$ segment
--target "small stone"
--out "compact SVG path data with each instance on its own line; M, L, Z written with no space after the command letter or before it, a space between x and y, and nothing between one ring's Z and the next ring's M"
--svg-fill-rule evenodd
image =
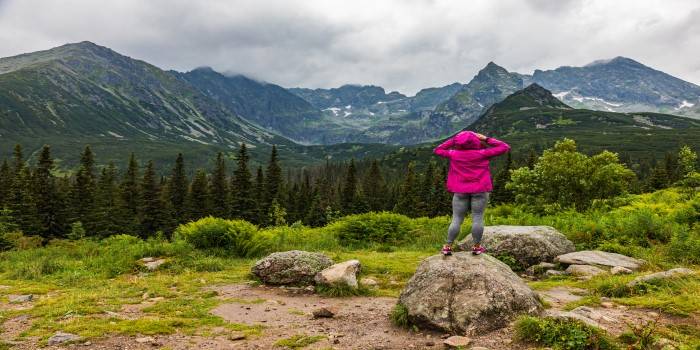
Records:
M459 336L451 336L443 341L443 345L444 344L449 347L454 347L454 348L467 346L471 343L471 339L467 337Z
M136 342L142 344L151 343L155 342L155 339L153 337L147 336L148 337L144 337L136 338L135 340Z
M67 343L70 342L74 342L80 339L80 337L79 336L74 334L61 332L57 332L52 336L48 339L48 344L49 346Z
M605 271L595 266L589 265L579 265L573 264L566 269L566 273L575 276L586 277L590 277L605 273Z
M655 317L653 318L659 317L659 313L655 312L648 312L647 315L651 317Z
M367 287L374 287L378 285L378 283L375 279L367 277L360 279L360 284Z
M549 277L556 276L566 275L564 271L554 270L550 270L552 269L545 271L545 275Z
M435 345L436 344L432 341L427 341L425 344L426 346L431 347Z
M315 292L315 287L311 285L308 286L303 289L308 292L313 292L311 293Z
M471 347L470 350L490 350L489 348L483 347Z
M615 305L611 302L601 302L601 306L605 308L613 308L614 306Z
M157 270L160 266L164 264L167 261L164 259L159 259L155 260L147 262L144 261L144 265L149 271L153 271Z
M313 318L330 318L334 317L337 312L334 308L330 307L322 307L318 309L317 309L312 312Z
M247 337L243 334L234 334L229 337L229 340L234 341L244 340Z
M149 298L150 296L148 292L147 292L142 295L142 299L144 299L145 300Z
M34 297L31 293L27 295L26 295L9 296L9 302L15 304L28 302L32 301Z
M143 263L147 263L152 262L156 260L156 258L152 257L144 257L146 258L142 258L141 260Z
M87 341L81 345L86 346L91 346L92 344L92 342L91 341Z
M633 272L632 270L625 267L620 266L616 266L612 268L611 267L610 273L614 275L626 274L630 274Z

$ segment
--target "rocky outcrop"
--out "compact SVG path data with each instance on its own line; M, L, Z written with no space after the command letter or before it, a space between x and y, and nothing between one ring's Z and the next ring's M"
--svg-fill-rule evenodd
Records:
M332 260L323 254L296 250L291 251L273 253L255 263L251 270L252 273L259 278L264 283L278 285L308 285L314 283L314 277L321 271L333 264Z
M320 285L333 286L346 286L352 288L358 288L357 274L359 274L361 267L360 261L356 260L351 260L333 265L319 272L315 277L315 282Z
M601 251L592 251L580 251L564 254L556 257L555 261L559 263L571 265L595 265L610 268L618 266L633 270L638 270L644 263L644 261L619 254Z
M504 327L519 314L539 314L542 308L537 295L505 264L493 257L486 255L475 256L466 252L457 252L450 257L432 256L423 261L400 295L399 303L407 309L409 322L420 325L453 333L467 333L488 331Z
M595 266L587 265L571 265L564 271L568 274L573 276L586 277L590 277L605 273L607 272Z
M557 256L571 252L575 250L574 244L570 241L562 234L553 228L548 226L507 226L492 226L486 227L483 235L482 244L488 248L490 254L495 256L504 255L508 255L512 257L524 268L543 262L552 262ZM472 247L472 238L470 234L459 245L464 248Z
M659 272L637 277L626 285L631 288L632 288L642 283L650 282L652 281L673 278L687 275L691 275L695 274L695 271L690 269L684 268L676 268L665 271Z

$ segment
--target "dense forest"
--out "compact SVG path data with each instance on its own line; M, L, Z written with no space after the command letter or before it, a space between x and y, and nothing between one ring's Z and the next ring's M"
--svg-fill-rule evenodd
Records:
M112 163L97 167L95 156L88 145L83 151L79 168L70 175L58 175L48 144L42 148L35 165L28 165L20 145L15 146L13 159L4 161L0 169L0 224L5 232L17 230L46 239L87 236L104 237L119 233L137 234L144 238L156 235L169 236L179 224L209 216L224 218L240 218L261 226L275 226L299 222L308 226L322 226L342 216L372 211L392 211L412 217L431 217L450 214L450 194L443 189L448 163L437 158L419 166L412 162L402 169L389 168L379 159L331 163L309 168L283 170L280 164L276 148L272 149L267 165L251 169L247 146L241 144L232 163L221 152L215 160L213 169L186 169L183 155L179 153L170 169L156 169L152 161L142 164L132 155L122 170ZM633 163L628 159L620 162L614 153L604 152L590 158L576 151L575 143L569 140L560 142L551 150L540 155L532 151L525 155L508 154L497 161L493 170L494 184L492 203L504 203L520 201L528 205L539 201L541 208L548 203L584 209L594 198L609 198L621 193L650 191L667 187L682 177L690 163L695 166L694 152L685 146L677 154L668 153L663 161ZM568 171L588 171L592 168L609 171L601 174L585 174L589 178L601 178L602 183L589 183L590 189L579 188L577 184L547 184L533 200L532 190L538 186L535 172L546 177L547 152L555 152L557 148L568 153L570 166L563 166L556 154L550 163ZM582 197L574 192L590 193L591 198ZM566 191L574 191L573 195L565 198ZM540 163L540 170L534 171L536 163ZM582 174L571 174L573 180Z

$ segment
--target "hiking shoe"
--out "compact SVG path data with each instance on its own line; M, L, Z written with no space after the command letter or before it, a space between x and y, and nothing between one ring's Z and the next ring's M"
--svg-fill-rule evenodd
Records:
M484 246L479 246L478 248L476 247L472 247L472 254L477 255L479 255L486 252L486 248L482 247Z
M447 245L444 245L441 251L442 254L446 256L452 255L452 250L451 246Z

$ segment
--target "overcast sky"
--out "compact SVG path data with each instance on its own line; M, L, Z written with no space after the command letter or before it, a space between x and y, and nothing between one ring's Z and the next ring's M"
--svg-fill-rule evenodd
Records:
M182 1L178 0L0 0L0 57L45 49L66 43L88 40L164 68L185 71L201 66L210 66L219 71L244 74L289 87L333 87L348 83L373 84L411 94L424 87L439 86L457 81L466 82L490 60L512 71L531 73L535 68L550 69L565 65L583 65L598 59L625 56L700 85L700 1L661 0L657 1L495 0L444 1L438 0L311 0L307 1L241 0Z

